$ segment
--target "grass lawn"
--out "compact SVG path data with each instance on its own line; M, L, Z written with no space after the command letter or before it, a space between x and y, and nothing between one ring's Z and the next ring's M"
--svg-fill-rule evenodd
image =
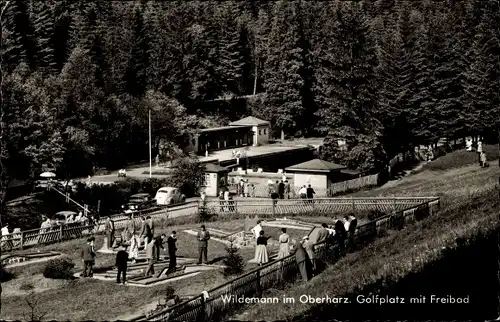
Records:
M46 262L10 268L6 269L15 274L15 278L2 284L2 311L0 318L8 320L25 320L24 316L30 310L25 299L35 297L41 304L39 314L46 313L44 319L79 321L80 320L114 320L127 317L134 314L139 314L155 308L155 304L164 294L167 286L173 287L178 295L182 296L197 295L204 291L215 287L227 281L218 270L204 272L194 277L148 288L117 285L111 282L89 279L79 279L71 281L54 280L43 278L42 272ZM177 231L178 239L177 245L179 256L194 258L198 256L197 242L195 237L182 231L188 229L199 229L199 224L188 224L156 229L160 232L164 232L168 235L173 230ZM80 249L85 243L85 238L16 252L18 254L40 251L55 251L66 254L76 264L75 271L82 270L82 263L80 257ZM205 224L209 228L236 232L242 230L244 226L244 219L220 222L213 222ZM208 252L208 260L221 264L223 259L226 254L225 245L216 241L210 241ZM115 255L98 253L96 259L96 270L110 268L114 265ZM281 233L279 227L265 227L265 234L276 240ZM301 238L308 233L303 230L287 229L291 238ZM246 261L254 257L254 248L249 249L241 249L240 253ZM103 241L103 236L96 236L96 249L101 248ZM246 264L245 271L256 268L256 264ZM269 246L269 252L277 251L276 247ZM33 295L29 290L29 285L35 287Z
M274 289L264 292L263 297L278 297L287 296L296 298L296 304L281 303L277 304L258 304L244 307L230 318L245 320L284 320L294 318L314 318L313 304L301 304L298 300L301 295L309 295L313 297L336 296L351 294L361 294L364 287L376 285L380 280L395 282L412 272L419 272L426 265L440 258L444 249L456 247L458 239L467 239L479 232L488 232L498 228L498 211L499 207L498 192L495 188L498 184L499 168L492 163L489 168L481 168L477 165L457 166L453 163L448 170L432 171L428 169L402 179L396 184L368 191L358 192L354 196L425 196L436 195L442 197L441 211L437 214L400 231L390 231L387 237L377 239L374 243L363 249L348 255L329 267L320 275L305 283L287 285L282 290ZM465 152L456 152L461 158ZM443 162L438 159L433 162Z

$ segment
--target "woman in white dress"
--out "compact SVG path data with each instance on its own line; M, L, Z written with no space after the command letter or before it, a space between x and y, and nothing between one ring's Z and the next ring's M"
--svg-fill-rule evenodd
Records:
M286 232L286 228L283 228L281 229L282 233L279 237L279 250L277 259L280 259L286 257L290 255L289 239L289 235Z
M138 238L134 235L133 234L130 240L129 257L131 260L132 258L132 263L134 264L136 263L136 259L138 256L139 251L138 249L139 243Z
M255 239L257 240L260 235L261 230L262 232L261 220L258 220L257 223L257 225L251 229L251 231L253 234Z
M261 230L260 235L257 239L257 243L255 253L255 262L260 266L270 261L269 260L267 250L267 241L268 237L264 237L264 232L265 231Z

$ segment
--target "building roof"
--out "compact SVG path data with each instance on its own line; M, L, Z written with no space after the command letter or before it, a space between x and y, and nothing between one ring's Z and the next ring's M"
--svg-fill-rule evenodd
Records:
M314 159L309 161L288 167L284 171L295 171L316 172L328 172L345 169L348 167L341 165L318 159Z
M234 130L240 128L245 129L243 128L248 128L252 127L249 125L243 126L245 125L241 125L237 126L229 126L219 127L204 129L199 130L200 133L214 132L221 131L230 130Z
M225 167L223 167L219 165L211 163L207 163L205 166L205 171L211 173L229 172L229 170Z
M270 123L269 121L265 121L252 116L249 116L242 119L230 123L231 126L236 126L247 125L254 126L265 125L269 125Z

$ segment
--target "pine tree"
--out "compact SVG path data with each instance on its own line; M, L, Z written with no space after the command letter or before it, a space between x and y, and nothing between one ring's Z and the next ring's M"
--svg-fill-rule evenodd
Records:
M147 74L146 74L148 63L148 42L146 38L144 27L143 14L140 6L135 6L132 24L133 37L132 42L131 55L125 78L127 92L134 96L141 96L145 93L147 82Z
M245 264L243 258L239 252L239 249L234 246L232 242L226 248L227 256L224 258L223 262L225 266L222 273L223 273L224 277L229 277L240 274L243 272Z
M240 94L239 86L242 80L244 64L242 54L243 49L240 42L240 32L241 28L237 21L239 14L236 3L232 2L224 2L217 7L215 15L215 20L217 24L217 34L221 35L217 39L215 48L212 45L212 49L217 48L217 60L216 71L218 75L224 82L224 91Z
M304 107L302 101L302 93L305 82L302 74L304 66L303 55L303 48L301 48L301 36L297 22L299 18L297 4L279 1L274 4L274 15L271 30L269 37L268 54L265 69L265 80L264 84L267 94L267 101L270 111L269 119L270 119L275 131L281 130L281 137L290 136L301 135L303 129L297 126L300 119L304 114Z
M499 60L500 50L500 42L498 33L494 32L499 30L498 23L499 16L497 11L492 10L494 3L490 1L481 3L482 7L481 10L482 14L480 22L476 28L476 33L469 52L470 61L466 71L465 92L465 98L466 106L470 112L471 134L480 135L492 138L497 136L496 130L499 126L499 110L500 100L499 96L500 88L500 64Z
M322 67L318 74L318 80L321 91L317 98L320 108L318 112L322 125L329 128L329 133L322 148L322 157L364 171L368 171L381 168L385 160L385 153L381 145L381 125L378 117L378 102L375 73L376 59L373 46L370 41L368 30L356 4L347 3L338 9L336 18L331 29L331 42L324 47L322 54ZM347 146L343 147L337 141L344 140Z
M45 74L53 74L56 70L56 63L54 49L54 43L53 41L55 21L54 16L54 6L47 2L41 1L37 1L35 2L31 2L32 7L31 10L31 18L33 22L35 38L37 45L37 50L36 57L38 69Z

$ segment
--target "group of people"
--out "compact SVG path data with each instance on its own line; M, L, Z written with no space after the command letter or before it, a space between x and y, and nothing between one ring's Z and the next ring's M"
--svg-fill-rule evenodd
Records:
M286 228L281 228L282 232L278 239L279 243L279 247L277 259L285 258L291 254L295 254L296 262L303 280L308 281L317 271L317 267L315 249L315 244L310 240L309 236L305 236L300 240L296 241L294 247L290 247L290 237L287 233ZM329 227L326 223L323 223L317 234L316 244L325 242L327 247L331 246L336 240L338 244L340 253L345 253L346 241L351 242L357 227L357 218L351 213L342 219L336 220L335 224ZM266 238L260 219L256 226L251 229L256 242L254 262L261 266L269 262L269 258L267 250L267 244L269 237Z
M236 184L237 195L241 197L255 197L255 186L254 184L250 184L248 179L242 179L242 177L237 185Z
M299 197L302 199L309 199L305 202L312 203L313 198L316 193L312 187L311 188L311 184L308 184L308 186L304 185L303 186L299 191Z
M276 180L274 183L270 178L268 181L268 196L275 200L278 199L291 199L292 197L290 184L286 178L285 176L284 178L280 180Z
M166 238L167 240L169 260L169 265L167 270L167 274L175 273L177 266L177 238L176 231L172 231L169 237L164 234L155 234L155 229L154 224L150 216L141 217L141 224L139 230L133 215L131 215L121 235L121 241L117 246L119 249L116 256L117 278L116 283L125 285L128 262L136 263L142 239L143 240L148 265L145 272L145 277L151 276L155 275L154 264L160 261L160 250L167 251L163 245ZM199 254L199 259L198 264L207 264L208 242L210 235L203 224L197 235ZM107 239L107 245L109 249L113 248L115 229L114 223L108 215L105 224L105 231ZM90 258L89 254L91 253L95 256L93 249L93 240L91 252L86 245L82 254L82 258L87 262ZM89 267L90 272L92 271L93 261L85 263L85 267ZM86 268L83 274L85 276L89 275Z

